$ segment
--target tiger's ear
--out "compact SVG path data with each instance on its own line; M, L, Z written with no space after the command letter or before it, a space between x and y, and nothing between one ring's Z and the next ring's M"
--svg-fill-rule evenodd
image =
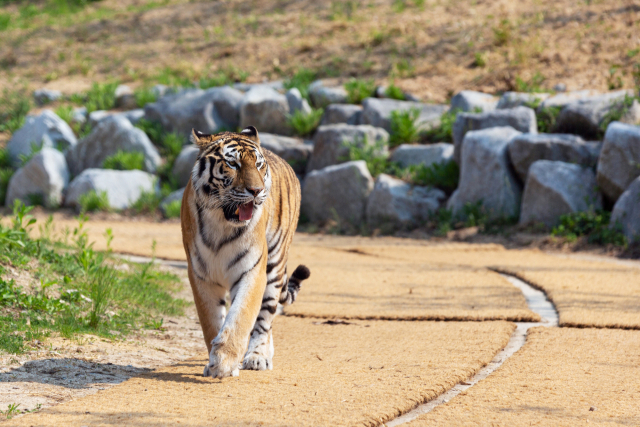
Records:
M192 128L192 131L190 137L190 142L201 148L205 147L207 145L212 142L212 136L214 135L206 134L205 134Z
M260 145L260 141L257 129L253 126L248 126L240 132L242 135L250 139L259 145Z

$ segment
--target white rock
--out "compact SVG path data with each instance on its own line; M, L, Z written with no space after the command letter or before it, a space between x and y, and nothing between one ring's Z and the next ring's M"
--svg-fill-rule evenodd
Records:
M285 95L283 95L268 87L258 87L251 88L245 95L240 106L240 127L244 128L251 125L255 126L260 132L274 133L284 135L289 135L293 132L288 122L289 104Z
M498 101L494 96L480 92L464 90L452 97L450 105L450 110L458 109L464 112L485 112L495 110L498 103Z
M435 163L445 163L453 160L454 145L447 143L438 143L434 144L423 145L413 144L403 144L397 147L392 154L390 160L399 163L403 168L411 165L422 165L429 166Z
M33 92L33 96L37 104L37 105L41 106L50 103L62 98L62 92L55 90L46 89L38 89Z
M12 164L16 167L20 166L22 155L27 156L32 153L34 148L46 147L51 148L56 148L63 150L76 144L77 140L72 130L67 123L50 110L45 110L39 115L35 116L31 115L27 116L24 126L14 133L8 143L7 147Z
M514 92L508 91L503 94L500 99L497 105L497 109L504 109L513 108L521 106L528 106L536 104L541 102L548 98L551 95L547 93L538 93L518 92Z
M391 116L393 111L408 111L416 108L420 113L415 123L419 129L428 129L439 125L442 114L449 108L445 105L431 104L427 104L409 101L401 101L390 99L366 98L363 102L363 111L361 117L361 123L383 128L389 132L391 131Z
M193 168L200 150L196 145L187 145L182 148L181 152L175 160L173 166L172 173L177 180L178 185L182 187L186 186L191 176Z
M115 155L118 151L133 152L140 152L144 154L144 169L149 172L154 172L161 163L161 158L157 150L143 131L134 127L125 117L115 115L101 121L92 132L66 151L66 158L72 175L76 175L88 168L101 168L106 158Z
M45 207L58 207L62 202L62 195L69 182L69 172L64 155L58 150L51 148L44 148L36 154L21 168L16 171L9 182L5 204L8 207L13 206L14 200L18 199L26 204L30 204L29 196L34 195L38 195L42 196Z
M416 226L429 219L430 215L439 208L440 204L446 197L445 193L435 188L427 187L413 186L401 180L382 173L375 181L374 189L369 196L367 203L366 214L367 222L373 226L386 226L392 228Z
M640 176L631 183L618 199L614 206L611 217L611 225L614 226L618 225L622 227L622 230L630 243L635 242L640 240Z
M289 107L289 114L292 115L296 112L300 111L305 114L309 114L312 111L307 100L303 98L298 88L290 88L285 94Z
M314 138L313 152L307 166L307 172L346 161L349 152L348 145L355 144L362 146L365 144L374 146L380 144L380 150L379 155L386 155L388 152L388 133L383 129L367 125L358 125L336 124L334 125L320 126L315 133Z
M96 193L106 192L107 194L110 207L114 209L125 209L132 206L140 197L143 193L148 192L157 191L157 180L155 176L149 173L137 170L127 171L96 169L87 169L70 182L65 198L65 206L69 207L80 208L80 197L85 194L91 191L96 191Z
M262 147L267 149L287 161L297 174L303 174L306 169L309 157L313 151L313 144L308 144L299 139L263 132L259 135Z
M134 109L138 106L135 97L134 92L129 86L120 84L116 87L115 92L115 101L116 107L127 109Z
M540 222L550 226L556 225L559 221L561 215L577 212L600 209L602 208L602 198L597 189L595 175L591 169L577 165L558 161L538 160L531 165L526 182L523 196L520 223L525 224L533 222Z
M312 221L324 221L337 218L341 221L345 221L354 224L360 224L364 218L367 199L373 188L373 180L364 161L353 161L332 166L310 172L305 179L302 194L301 212Z
M598 164L597 171L597 181L604 195L610 200L615 202L636 177L640 176L640 127L625 124L618 122L613 122L608 126Z
M511 139L521 133L510 127L494 127L487 129L467 132L462 143L461 156L460 180L458 189L453 193L447 204L448 208L453 210L457 215L467 203L473 203L481 202L490 218L518 217L521 199L521 188L508 160L508 146Z
M347 104L330 104L325 109L321 124L322 125L326 125L344 123L352 125L359 125L363 108L361 105Z
M600 152L601 144L597 142L585 142L580 136L565 134L531 134L525 133L514 137L509 146L509 156L516 172L521 180L525 182L527 173L529 168L535 161L542 160L551 160L578 164L587 167L595 167Z
M319 108L324 108L330 104L344 104L348 102L348 96L346 91L343 86L331 87L326 87L321 80L317 80L310 85L308 90L309 92L309 96L314 107Z
M484 113L458 113L452 129L454 145L454 160L459 163L460 161L460 148L465 134L469 131L486 129L494 127L511 127L518 131L526 133L537 133L537 124L535 112L531 109L526 107L518 107L511 109L502 109Z

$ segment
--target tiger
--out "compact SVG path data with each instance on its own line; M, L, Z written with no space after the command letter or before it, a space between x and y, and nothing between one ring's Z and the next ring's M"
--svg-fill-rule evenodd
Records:
M188 275L209 358L202 374L206 377L221 378L239 375L239 370L272 370L274 350L272 327L279 303L285 306L294 303L302 282L310 276L310 270L302 264L288 277L287 264L289 250L299 217L301 193L299 182L293 170L284 160L260 145L260 139L256 127L249 126L240 132L227 132L208 134L192 129L190 140L200 149L183 196L181 210L181 224L183 243L188 263ZM226 314L227 292L230 296L229 310Z

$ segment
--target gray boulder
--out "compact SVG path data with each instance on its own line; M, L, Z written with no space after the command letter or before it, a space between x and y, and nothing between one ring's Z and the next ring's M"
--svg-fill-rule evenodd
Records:
M109 111L105 110L95 110L88 114L88 118L89 126L92 128L96 127L101 121L113 115L114 114Z
M156 99L160 99L161 98L169 93L171 89L169 86L161 84L156 84L158 85L154 85L151 89L152 93L155 95Z
M254 87L245 94L240 107L240 127L244 128L250 125L254 126L261 132L274 133L284 135L289 135L293 132L287 118L289 113L289 104L287 101L287 97L268 87Z
M62 202L62 195L69 182L69 172L64 155L58 150L51 148L44 148L36 154L21 168L16 171L9 182L5 204L8 208L13 205L14 200L18 199L27 204L31 203L30 197L36 195L41 196L45 207L58 207Z
M636 177L640 176L640 127L617 122L613 122L608 126L597 167L597 181L604 195L614 203Z
M429 104L407 101L401 101L390 99L366 98L363 102L363 109L361 119L361 123L383 128L389 132L391 131L391 116L393 111L406 111L416 109L420 111L416 124L419 129L428 129L439 125L441 117L449 108L445 105Z
M166 210L168 205L176 201L182 201L183 196L185 189L184 187L174 191L164 198L160 203L159 207L162 213L166 218L167 212Z
M388 152L388 133L383 129L367 125L361 125L333 124L335 125L320 126L315 133L314 138L313 152L307 167L307 172L346 161L349 152L348 145L353 144L361 146L365 144L373 146L380 146L380 155L386 155Z
M555 127L555 131L562 133L571 133L580 135L586 138L594 139L598 136L602 122L613 109L619 108L625 97L628 93L625 91L620 91L595 97L588 98L568 104L562 110L557 118Z
M55 90L46 89L42 89L34 90L33 95L34 99L37 105L42 106L51 102L53 102L61 98L62 98L62 92Z
M20 166L21 162L21 156L27 156L31 154L33 150L42 147L63 150L76 144L77 140L72 130L67 123L50 110L45 110L39 115L35 116L31 115L27 116L25 123L20 129L13 134L7 145L10 159L14 167Z
M312 111L307 100L303 98L298 88L290 88L285 94L289 107L289 114L292 115L296 112L300 111L305 114L309 114Z
M387 93L388 87L386 86L377 86L375 92L375 96L378 98L390 98L388 94ZM409 101L420 102L421 102L420 99L416 96L412 94L407 92L403 92L402 94L404 98L403 100Z
M597 142L585 142L580 136L565 134L530 134L526 133L517 136L512 140L509 146L509 156L513 166L520 179L525 182L527 173L531 164L539 160L551 160L577 164L586 167L595 167L598 159L601 144Z
M611 225L620 225L624 234L627 238L629 242L634 242L640 240L640 176L634 180L622 194L614 206L611 218Z
M344 123L352 125L356 125L360 124L360 120L363 108L361 105L347 104L331 104L326 107L322 118L321 125L326 125Z
M597 97L602 95L601 93L593 90L579 90L577 91L563 92L549 97L542 101L538 108L557 107L563 107L572 103L585 99Z
M401 180L382 173L376 180L373 190L369 196L366 209L366 219L369 224L375 226L385 226L393 228L415 226L427 220L431 214L439 208L440 204L446 197L445 193L435 188L427 187L413 186Z
M511 139L521 133L510 127L495 127L487 129L468 132L465 136L462 144L459 188L452 195L446 206L456 213L460 212L467 203L474 203L481 202L490 218L517 217L519 212L521 197L521 187L508 161L508 146Z
M305 179L302 194L301 212L312 221L324 221L336 218L354 224L360 224L364 218L367 199L373 188L373 180L367 168L365 161L352 161L339 165L329 166L323 169L310 172Z
M174 162L172 173L177 180L178 185L182 187L186 186L189 180L200 150L196 145L188 145L183 147L180 153Z
M634 99L631 106L629 108L623 115L620 120L620 122L633 125L640 125L640 104L637 99Z
M278 91L284 91L284 85L282 80L275 80L275 81L260 83L245 83L241 82L233 84L233 88L242 92L247 92L255 88L267 88L272 89Z
M135 109L124 112L115 114L120 115L124 117L128 120L134 125L140 121L141 119L145 118L145 113L144 109Z
M66 158L72 175L76 175L88 168L101 168L106 158L115 155L118 151L133 152L140 152L144 154L144 169L149 172L155 172L161 162L161 158L157 150L143 131L135 127L125 118L117 114L101 121L92 132L66 151Z
M411 165L421 165L429 166L435 163L446 163L453 160L453 156L454 148L452 144L444 143L435 143L437 144L421 145L403 144L397 147L392 154L390 160L399 163L403 168Z
M321 80L317 80L310 85L308 89L310 99L314 107L319 108L324 108L330 104L344 104L348 102L348 98L346 90L342 86L330 87L325 86Z
M600 209L602 208L602 198L597 189L595 174L591 169L577 165L558 161L538 160L531 165L526 182L523 196L520 223L525 224L533 222L541 222L551 227L557 224L561 215L577 212Z
M284 159L293 169L298 174L303 174L306 169L309 157L313 151L313 144L307 144L298 139L294 138L266 133L264 132L260 134L261 147L265 148Z
M207 90L195 89L186 90L170 95L166 95L155 102L145 105L145 116L149 120L161 123L166 130L188 136L193 128L205 133L214 133L221 130L234 130L238 127L240 106L243 97L242 93L229 86L212 88Z
M494 127L511 127L516 130L525 133L537 133L537 124L535 112L531 108L523 107L518 107L511 109L502 109L484 113L458 113L452 129L454 145L454 160L460 164L460 148L465 134L469 131L486 129Z
M476 109L480 112L485 112L495 110L498 102L498 101L494 96L480 92L464 90L452 97L450 105L450 110L458 109L464 112L477 112Z
M499 109L504 109L513 108L521 106L529 106L533 105L538 104L548 98L550 94L544 93L538 93L516 92L512 92L510 91L503 94L498 102L497 107Z
M108 118L116 116L120 116L125 118L134 125L140 121L141 119L145 118L145 113L144 109L134 109L128 111L113 113L109 111L101 110L97 110L92 112L88 115L89 123L92 128L96 127L100 122ZM86 108L85 113L86 115Z
M78 107L73 109L71 121L74 123L82 124L86 123L88 114L88 111L86 107Z
M86 169L82 173L72 180L68 187L65 198L65 206L80 209L80 197L88 192L93 191L97 193L106 192L110 207L114 209L125 209L130 207L145 193L157 191L157 180L155 176L149 173L137 170L126 171L97 169Z
M135 98L134 92L129 86L120 84L116 87L115 92L115 103L116 107L126 109L133 109L137 108L137 102Z

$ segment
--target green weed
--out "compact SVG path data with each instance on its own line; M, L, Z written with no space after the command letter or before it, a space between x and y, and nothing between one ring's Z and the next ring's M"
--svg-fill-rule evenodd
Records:
M416 185L427 186L432 186L442 190L449 195L458 187L460 171L457 163L451 161L444 163L434 163L428 166L424 165L410 166L406 170L399 173L402 178Z
M164 209L164 213L166 218L179 218L181 213L181 201L179 200L174 200L166 205Z
M541 85L545 81L545 77L540 73L536 72L534 76L530 80L526 81L517 75L514 89L519 92L536 93L541 93L546 91Z
M473 65L476 67L485 67L487 63L486 56L486 54L482 52L477 52L474 54L474 58Z
M109 202L107 193L105 191L97 192L94 189L84 194L79 197L79 201L81 212L106 211L112 210L111 209Z
M319 125L325 109L320 108L318 109L314 109L308 114L300 110L297 111L288 117L288 121L290 125L294 130L296 134L303 137L311 135Z
M313 81L317 79L318 73L312 70L305 68L300 68L295 74L288 79L285 80L283 84L285 89L297 88L305 99L309 100L309 95L308 90L309 86Z
M405 100L405 95L404 93L399 87L395 86L393 81L391 81L387 87L385 91L385 94L388 98L400 100Z
M329 17L330 20L336 20L341 18L351 20L358 7L358 2L351 0L345 1L331 1L331 9Z
M536 113L538 132L543 133L548 133L553 132L556 126L557 119L560 114L562 107L558 106L550 106L548 107L544 107L539 109Z
M26 117L32 106L30 97L26 95L27 92L25 88L13 90L5 88L0 99L0 132L5 131L12 133L21 128L24 124Z
M430 129L422 133L421 138L422 142L453 142L452 131L457 115L462 110L458 109L453 109L455 110L445 112L441 117L439 126Z
M385 145L382 141L378 141L374 144L368 144L366 138L360 140L345 142L345 146L348 148L348 156L347 160L351 161L364 160L371 175L375 177L383 173L389 173L393 166L388 162L387 157L384 153L385 149Z
M354 79L353 78L343 85L347 93L348 102L354 104L360 104L365 98L374 96L375 90L375 84L373 80Z
M7 13L0 13L0 31L4 31L8 28L10 23L11 23L11 15Z
M137 201L132 205L132 209L138 214L143 213L148 213L148 214L156 212L163 198L163 194L152 190L153 191L143 192Z
M119 149L115 154L106 158L103 163L103 169L126 170L144 170L144 154L140 152L126 152Z
M605 245L611 244L612 245L625 247L629 244L619 225L610 223L611 213L606 211L589 211L585 212L579 212L562 215L560 218L560 224L552 229L552 235L565 237L570 241L574 241L583 236L586 236L589 243Z
M118 86L118 82L112 82L108 83L94 83L88 91L82 94L77 94L71 97L72 101L85 106L87 109L87 113L99 110L108 110L115 107L115 90Z
M413 108L409 110L397 110L391 112L390 124L391 130L389 140L389 142L392 147L400 145L400 144L416 142L419 138L419 131L416 122L420 115L420 110L416 108Z
M499 46L503 46L509 43L511 39L512 35L512 25L508 19L502 19L498 25L493 28L494 40L495 45Z
M610 109L607 112L601 121L599 125L600 135L601 139L603 137L610 123L614 121L619 121L629 110L632 106L634 101L638 99L638 98L629 95L625 95L625 98L612 104Z
M134 95L136 103L139 108L144 108L145 105L152 103L157 101L157 97L155 93L152 88L146 87L139 88L134 91Z

